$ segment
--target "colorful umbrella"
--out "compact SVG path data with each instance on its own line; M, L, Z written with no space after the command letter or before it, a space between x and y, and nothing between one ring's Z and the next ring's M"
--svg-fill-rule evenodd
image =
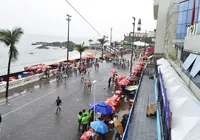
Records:
M131 77L127 79L130 81L138 81L139 79L139 77Z
M141 69L141 67L135 67L134 70L136 71L140 71Z
M92 124L90 125L92 129L93 127L93 130L99 133L104 134L109 132L108 129L108 127L104 122L100 121L94 121L90 123Z
M91 111L92 110L95 110L95 112L99 112L99 113L107 115L108 114L112 113L113 109L112 111L112 107L104 102L97 102L93 104L90 106Z
M133 91L138 89L138 85L134 86L126 86L126 88L124 88L128 91Z
M41 68L47 69L50 69L52 67L50 66L46 65Z
M83 60L87 60L89 58L86 56L84 56L80 59Z
M119 80L124 79L127 77L123 75L120 75L117 77Z
M137 63L136 67L140 67L142 69L145 67L141 65L139 65Z
M132 73L133 75L137 75L138 73L138 71L133 71Z
M104 102L106 103L112 107L113 113L115 111L115 107L117 104L117 102L110 99L108 99Z
M81 140L88 140L93 132L92 128L91 127L88 131L84 132L80 139Z
M51 64L55 66L61 65L60 64L60 62L56 62L56 63Z
M122 86L123 85L127 85L131 82L129 80L125 79L124 79L119 82L117 83Z
M31 66L25 69L26 70L36 70L37 68L37 66Z
M144 63L140 61L138 62L136 63L138 64L144 66Z
M110 70L111 73L115 74L119 71L116 70Z

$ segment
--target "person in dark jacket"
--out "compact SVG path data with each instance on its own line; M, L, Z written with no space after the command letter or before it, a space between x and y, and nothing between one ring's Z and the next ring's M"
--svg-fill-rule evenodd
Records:
M1 127L2 117L0 113L0 115L0 133L1 131Z
M110 85L111 83L112 77L110 77L108 81L108 86L110 89Z

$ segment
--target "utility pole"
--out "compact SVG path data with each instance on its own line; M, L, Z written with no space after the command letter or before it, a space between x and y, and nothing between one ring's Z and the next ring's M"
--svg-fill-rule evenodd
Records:
M70 24L71 18L70 20L71 16L67 14L67 19L66 19L68 22L68 30L67 43L67 63L69 60L69 30ZM68 65L67 66L68 68Z
M144 43L145 49L146 51L146 42L147 34L147 30L145 30L145 38Z
M110 34L110 52L111 54L111 50L112 40L112 29L111 27Z
M130 67L130 77L132 73L133 57L133 53L134 43L134 38L135 24L135 20L136 20L134 16L133 19L134 20L133 23L133 31L132 44L131 55L131 59L130 64L131 62Z

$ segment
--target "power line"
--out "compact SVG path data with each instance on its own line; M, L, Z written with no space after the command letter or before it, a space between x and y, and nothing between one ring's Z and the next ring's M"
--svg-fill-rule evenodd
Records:
M89 23L80 13L68 0L66 0L67 3L80 15L86 23L88 23L89 26L96 32L98 32L96 33L102 37L102 35Z

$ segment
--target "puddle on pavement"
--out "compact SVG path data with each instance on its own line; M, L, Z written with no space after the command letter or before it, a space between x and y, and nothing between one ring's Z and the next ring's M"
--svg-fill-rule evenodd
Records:
M35 84L34 89L37 89L41 87L38 85L36 85Z

